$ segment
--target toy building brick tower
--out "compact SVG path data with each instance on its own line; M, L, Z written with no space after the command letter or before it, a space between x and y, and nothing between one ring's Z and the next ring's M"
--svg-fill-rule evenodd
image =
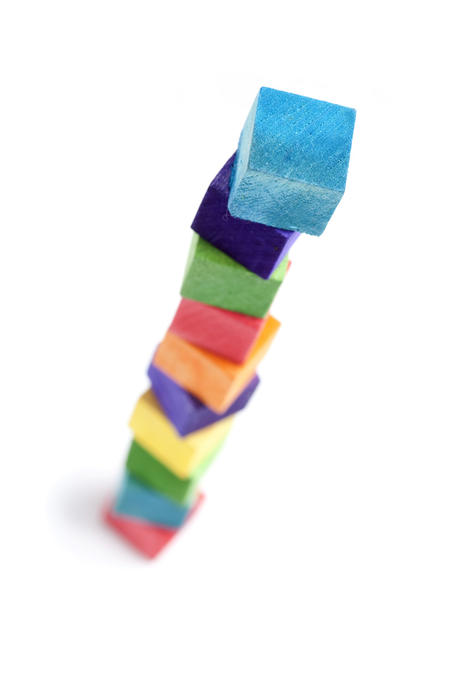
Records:
M139 398L129 423L134 433L121 486L114 502L105 511L105 520L147 557L154 557L170 541L202 502L198 481L216 457L236 415L244 409L259 385L256 369L269 348L280 325L270 313L271 304L289 269L288 252L301 232L318 236L323 232L345 190L355 117L353 109L263 87L257 96L242 131L237 153L230 157L210 185L192 224L193 234L181 290L182 297L170 327L155 352L148 370L150 388Z

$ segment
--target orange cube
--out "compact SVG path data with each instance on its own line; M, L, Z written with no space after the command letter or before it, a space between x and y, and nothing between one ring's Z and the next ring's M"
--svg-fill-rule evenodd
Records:
M163 340L156 351L152 363L214 411L222 414L239 395L255 374L257 366L265 355L280 325L276 319L269 315L249 355L243 364L237 364L215 354L189 343L171 332L167 332Z

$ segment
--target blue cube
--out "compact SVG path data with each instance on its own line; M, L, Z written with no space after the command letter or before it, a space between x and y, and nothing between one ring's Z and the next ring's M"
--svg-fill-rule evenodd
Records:
M141 483L126 471L113 510L119 515L131 517L170 529L177 529L181 526L189 514L190 504L181 505L159 492Z
M228 207L232 216L264 224L269 226L319 235L323 232L345 190L356 111L350 108L264 87L260 90L247 119L242 132L232 176Z

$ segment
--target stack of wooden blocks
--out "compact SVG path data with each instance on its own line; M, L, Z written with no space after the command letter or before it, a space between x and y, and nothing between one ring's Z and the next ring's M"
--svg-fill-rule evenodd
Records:
M280 325L268 310L289 269L288 253L300 232L320 236L344 193L355 117L353 109L263 87L257 96L241 134L238 150L225 164L210 185L194 219L192 240L181 290L181 300L170 327L155 352L148 371L151 387L139 398L129 423L134 435L128 456L122 485L113 504L105 513L106 521L146 556L153 557L170 541L203 500L198 488L199 480L218 453L237 412L245 408L258 386L257 367L269 348Z

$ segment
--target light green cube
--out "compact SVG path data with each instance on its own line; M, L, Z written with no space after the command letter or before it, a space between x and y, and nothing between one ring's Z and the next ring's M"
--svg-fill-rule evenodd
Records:
M278 266L269 279L264 279L258 276L194 233L189 254L181 291L183 297L232 311L260 318L265 317L284 278L288 265L288 256Z

